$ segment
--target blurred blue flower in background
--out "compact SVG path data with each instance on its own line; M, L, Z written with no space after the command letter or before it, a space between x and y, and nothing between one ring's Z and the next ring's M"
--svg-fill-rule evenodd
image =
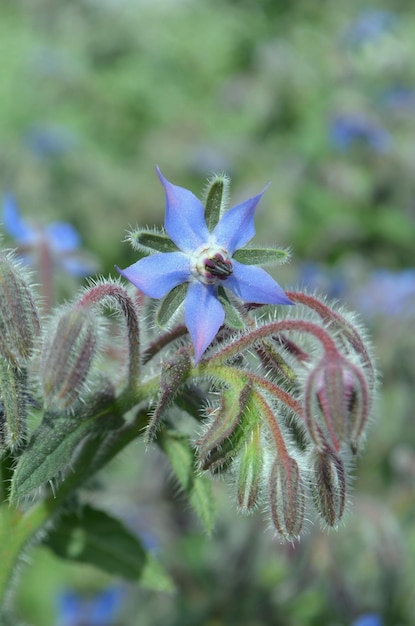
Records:
M307 291L323 293L330 298L341 298L348 290L348 286L346 278L341 268L328 268L321 264L310 262L306 262L299 267L298 280L299 284L305 287Z
M77 139L76 135L63 125L38 124L32 127L28 130L24 138L26 146L37 156L41 158L54 157L62 156L72 150L77 145Z
M352 626L383 626L383 621L381 617L376 613L367 613L360 616L355 620L353 621Z
M392 142L392 138L389 132L381 125L362 114L350 113L336 115L332 120L329 129L329 134L332 145L336 148L342 150L346 150L355 144L363 144L368 146L377 152L386 152L391 146Z
M33 225L22 218L15 198L12 193L6 192L3 197L2 217L3 229L17 244L17 251L26 264L36 264L32 254L41 249L46 250L53 262L60 266L68 273L80 277L89 275L97 270L95 261L79 250L81 242L80 237L76 229L69 223L62 221L53 222L42 227Z
M359 311L363 315L368 319L372 319L381 316L400 316L403 318L409 318L415 316L415 268L409 268L395 272L385 269L376 270L365 284L356 289L353 295L354 305Z
M366 43L378 41L386 33L391 32L397 23L397 15L391 11L374 8L369 8L360 12L356 19L349 25L344 39L350 44L354 46L358 46Z
M385 107L395 112L408 111L415 109L415 88L399 85L401 86L396 86L386 91L383 96L382 103Z
M115 621L120 610L123 597L123 592L121 588L115 587L103 591L92 598L86 598L73 591L68 590L61 593L58 599L58 615L57 626L115 626Z

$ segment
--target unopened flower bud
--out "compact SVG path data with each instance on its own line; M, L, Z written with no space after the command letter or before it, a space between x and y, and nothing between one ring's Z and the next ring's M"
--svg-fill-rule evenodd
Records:
M318 512L326 524L331 527L336 526L341 519L345 509L347 489L346 474L344 464L341 458L334 450L327 449L324 451L315 451L310 480L310 488L313 498L314 504Z
M263 446L260 439L259 426L253 431L249 442L247 442L240 456L239 463L237 481L237 502L240 511L245 514L250 513L257 508L260 498L264 462L263 455Z
M24 368L16 368L7 361L0 357L0 456L5 449L15 450L24 439L26 435L27 417L28 391L27 370Z
M200 467L204 470L209 469L213 471L226 464L228 460L234 457L241 444L244 431L241 422L243 416L251 393L251 389L250 385L245 385L242 390L228 389L222 392L220 407L215 412L215 417L202 437L196 443L198 450L200 461Z
M191 368L191 361L189 351L185 348L181 348L176 353L173 358L167 361L162 364L160 382L160 391L152 417L148 425L146 435L146 443L149 443L155 435L161 420L177 395L179 390L186 381Z
M285 458L277 457L272 466L269 481L269 487L271 515L273 523L278 533L285 539L291 541L296 540L301 532L303 526L305 510L305 492L304 485L301 478L298 464L296 460L291 457L287 456Z
M333 358L321 362L311 373L307 382L305 393L305 405L307 422L310 434L318 449L323 450L328 446L333 446L335 450L339 450L342 443L348 442L352 447L356 445L369 416L369 393L366 379L362 371L356 366L339 355L339 359Z
M40 330L39 318L34 300L23 268L9 255L0 254L0 354L11 364L15 367L23 367L33 352L35 340Z
M46 341L41 358L41 379L45 401L48 408L66 410L76 404L79 400L88 383L92 365L98 351L98 330L97 319L91 309L78 307L66 311L61 314L51 335Z

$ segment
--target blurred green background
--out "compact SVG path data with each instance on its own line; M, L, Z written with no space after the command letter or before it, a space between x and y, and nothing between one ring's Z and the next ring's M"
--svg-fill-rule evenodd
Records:
M134 443L101 477L85 497L120 516L153 546L178 585L175 596L143 590L106 577L91 568L70 566L37 547L17 593L20 615L34 626L66 626L59 594L67 588L88 596L115 585L122 587L123 600L114 623L118 626L347 626L364 613L375 612L386 626L415 625L415 436L413 408L415 404L415 9L413 0L381 2L319 0L1 0L0 13L0 192L13 192L24 217L45 223L62 219L76 225L86 249L97 257L102 275L115 274L114 264L124 267L136 259L123 240L128 226L163 223L164 194L154 171L156 162L168 179L201 195L208 174L225 171L232 177L232 204L258 192L271 180L257 215L257 243L291 246L294 260L275 274L282 286L304 285L330 294L360 312L372 335L382 375L382 388L364 456L358 459L349 515L338 531L325 534L315 525L295 548L275 542L260 513L251 519L236 516L230 488L217 481L218 520L215 535L206 538L174 485L159 452Z

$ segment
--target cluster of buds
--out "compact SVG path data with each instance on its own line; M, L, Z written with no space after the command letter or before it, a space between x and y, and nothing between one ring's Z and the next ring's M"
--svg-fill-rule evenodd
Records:
M17 497L54 478L74 457L78 445L86 434L116 431L118 424L108 427L102 417L118 418L137 406L142 419L135 435L162 442L166 430L174 431L177 412L189 414L198 423L189 458L196 459L195 475L228 475L234 487L239 511L248 514L262 507L282 540L294 541L300 535L312 508L325 527L335 527L343 517L348 500L351 468L365 438L372 411L377 379L369 345L354 316L309 293L286 291L260 266L284 262L289 254L284 250L243 247L254 235L254 214L262 193L227 210L228 179L216 176L207 190L205 208L191 192L171 184L158 172L167 197L165 231L135 230L128 238L142 258L119 273L140 290L129 293L120 281L101 280L87 288L75 302L58 309L45 324L37 353L38 405L44 408L44 418L17 463L12 486ZM0 446L12 450L25 439L25 418L30 397L27 379L28 362L32 361L40 326L36 306L23 271L10 256L1 256L0 265ZM101 354L105 332L100 307L115 305L125 320L125 366L114 368L111 382L96 372L97 357ZM111 443L116 448L117 432L111 432ZM157 311L151 299L162 300Z

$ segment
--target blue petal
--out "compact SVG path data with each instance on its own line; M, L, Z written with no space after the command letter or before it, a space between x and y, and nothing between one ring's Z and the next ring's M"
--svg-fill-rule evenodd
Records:
M189 257L181 252L173 252L169 253L159 253L142 258L134 264L123 270L117 267L118 272L144 293L148 296L154 298L161 298L176 286L189 280L191 275Z
M268 186L267 185L261 193L230 209L224 214L215 228L212 234L215 242L223 247L232 255L234 251L244 246L247 242L251 240L255 234L254 217L255 210L260 199Z
M35 229L31 228L21 217L16 200L13 194L9 192L4 194L3 201L3 214L2 219L5 232L16 240L20 244L30 245L35 241L37 237Z
M293 304L279 285L266 271L259 267L245 265L234 260L232 261L233 269L233 273L229 278L224 281L223 286L230 289L240 298L244 301L260 304Z
M120 607L123 596L123 591L119 588L111 588L106 590L95 597L90 604L90 613L88 623L89 626L104 626L113 624Z
M158 167L156 169L165 190L166 198L166 210L164 226L171 239L181 250L190 252L208 241L210 234L206 225L204 214L204 207L194 194L188 190L172 184L163 177Z
M61 252L69 252L77 249L80 245L80 237L75 227L68 223L64 222L55 222L46 226L45 231L51 247L56 251Z
M83 601L77 593L70 591L64 591L58 595L58 626L76 626L79 622L83 608Z
M205 350L213 340L224 321L225 313L217 297L216 286L207 286L197 281L191 283L188 289L185 302L185 321L194 345L194 352L195 364L197 364Z

